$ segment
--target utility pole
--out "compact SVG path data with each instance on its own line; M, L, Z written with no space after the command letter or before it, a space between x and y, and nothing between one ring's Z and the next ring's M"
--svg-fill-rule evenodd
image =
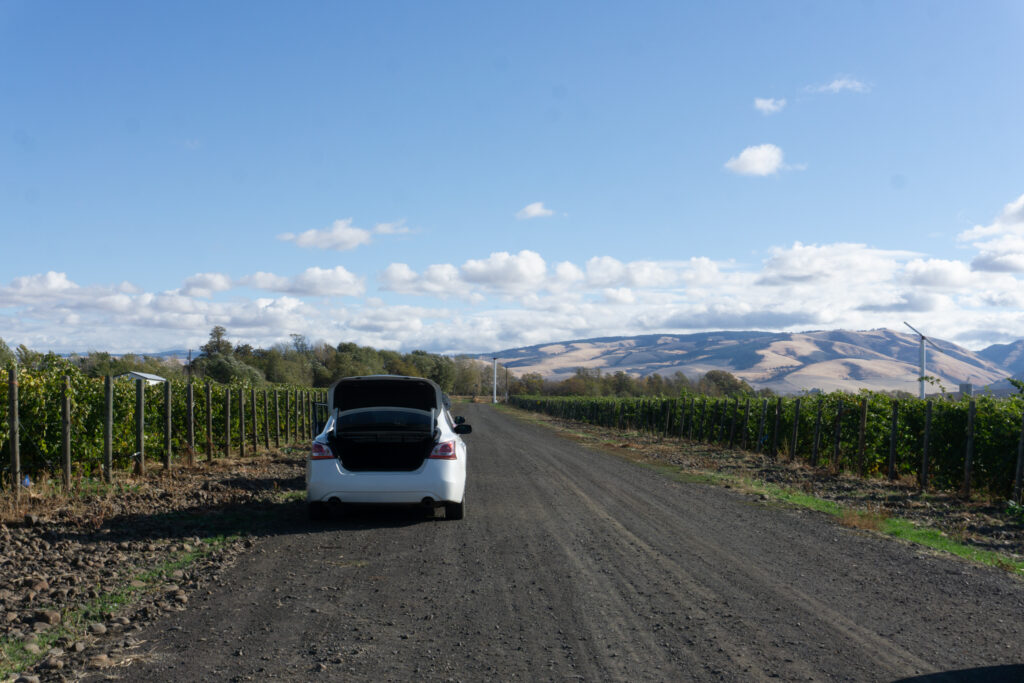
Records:
M930 344L937 350L942 351L932 341L904 320L904 324L919 336L919 373L919 383L920 387L919 392L919 398L923 400L925 396L926 350L925 344L926 340Z
M492 403L497 403L497 357L493 357L493 368L492 397Z

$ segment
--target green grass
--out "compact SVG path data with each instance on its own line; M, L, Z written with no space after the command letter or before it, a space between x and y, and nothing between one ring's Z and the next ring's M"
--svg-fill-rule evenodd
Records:
M906 520L895 518L890 518L885 521L882 531L887 534L920 545L956 555L965 559L978 563L996 567L1015 573L1024 574L1024 561L1009 557L998 552L976 548L959 543L935 529L918 527Z

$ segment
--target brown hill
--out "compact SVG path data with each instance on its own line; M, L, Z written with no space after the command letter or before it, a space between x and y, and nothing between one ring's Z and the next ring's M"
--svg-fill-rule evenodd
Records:
M692 378L714 369L727 370L757 388L770 388L780 393L792 394L814 389L854 391L864 389L918 393L918 337L886 329L864 331L835 330L794 333L748 332L714 332L682 335L664 334L579 340L511 349L480 357L489 360L493 355L517 374L535 372L554 380L572 373L579 367L644 376L657 373L667 377L679 371ZM936 377L946 391L956 391L960 383L971 382L977 389L1013 374L1007 367L949 342L933 338L940 351L928 346L926 375ZM929 393L941 390L936 385Z

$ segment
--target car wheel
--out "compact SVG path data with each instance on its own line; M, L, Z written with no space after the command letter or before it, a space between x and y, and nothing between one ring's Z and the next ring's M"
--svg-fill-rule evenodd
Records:
M322 521L328 518L329 514L329 509L327 503L320 501L316 501L308 503L308 511L309 519L313 521Z
M461 520L464 518L465 506L465 497L461 503L445 503L445 519L450 520Z

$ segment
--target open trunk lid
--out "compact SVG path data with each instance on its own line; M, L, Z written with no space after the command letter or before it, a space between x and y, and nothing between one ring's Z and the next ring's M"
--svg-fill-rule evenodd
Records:
M341 379L332 387L329 398L329 408L334 418L334 427L328 438L331 449L348 471L412 471L418 469L430 454L437 440L436 419L443 402L443 394L438 386L430 380L408 377L373 376Z

